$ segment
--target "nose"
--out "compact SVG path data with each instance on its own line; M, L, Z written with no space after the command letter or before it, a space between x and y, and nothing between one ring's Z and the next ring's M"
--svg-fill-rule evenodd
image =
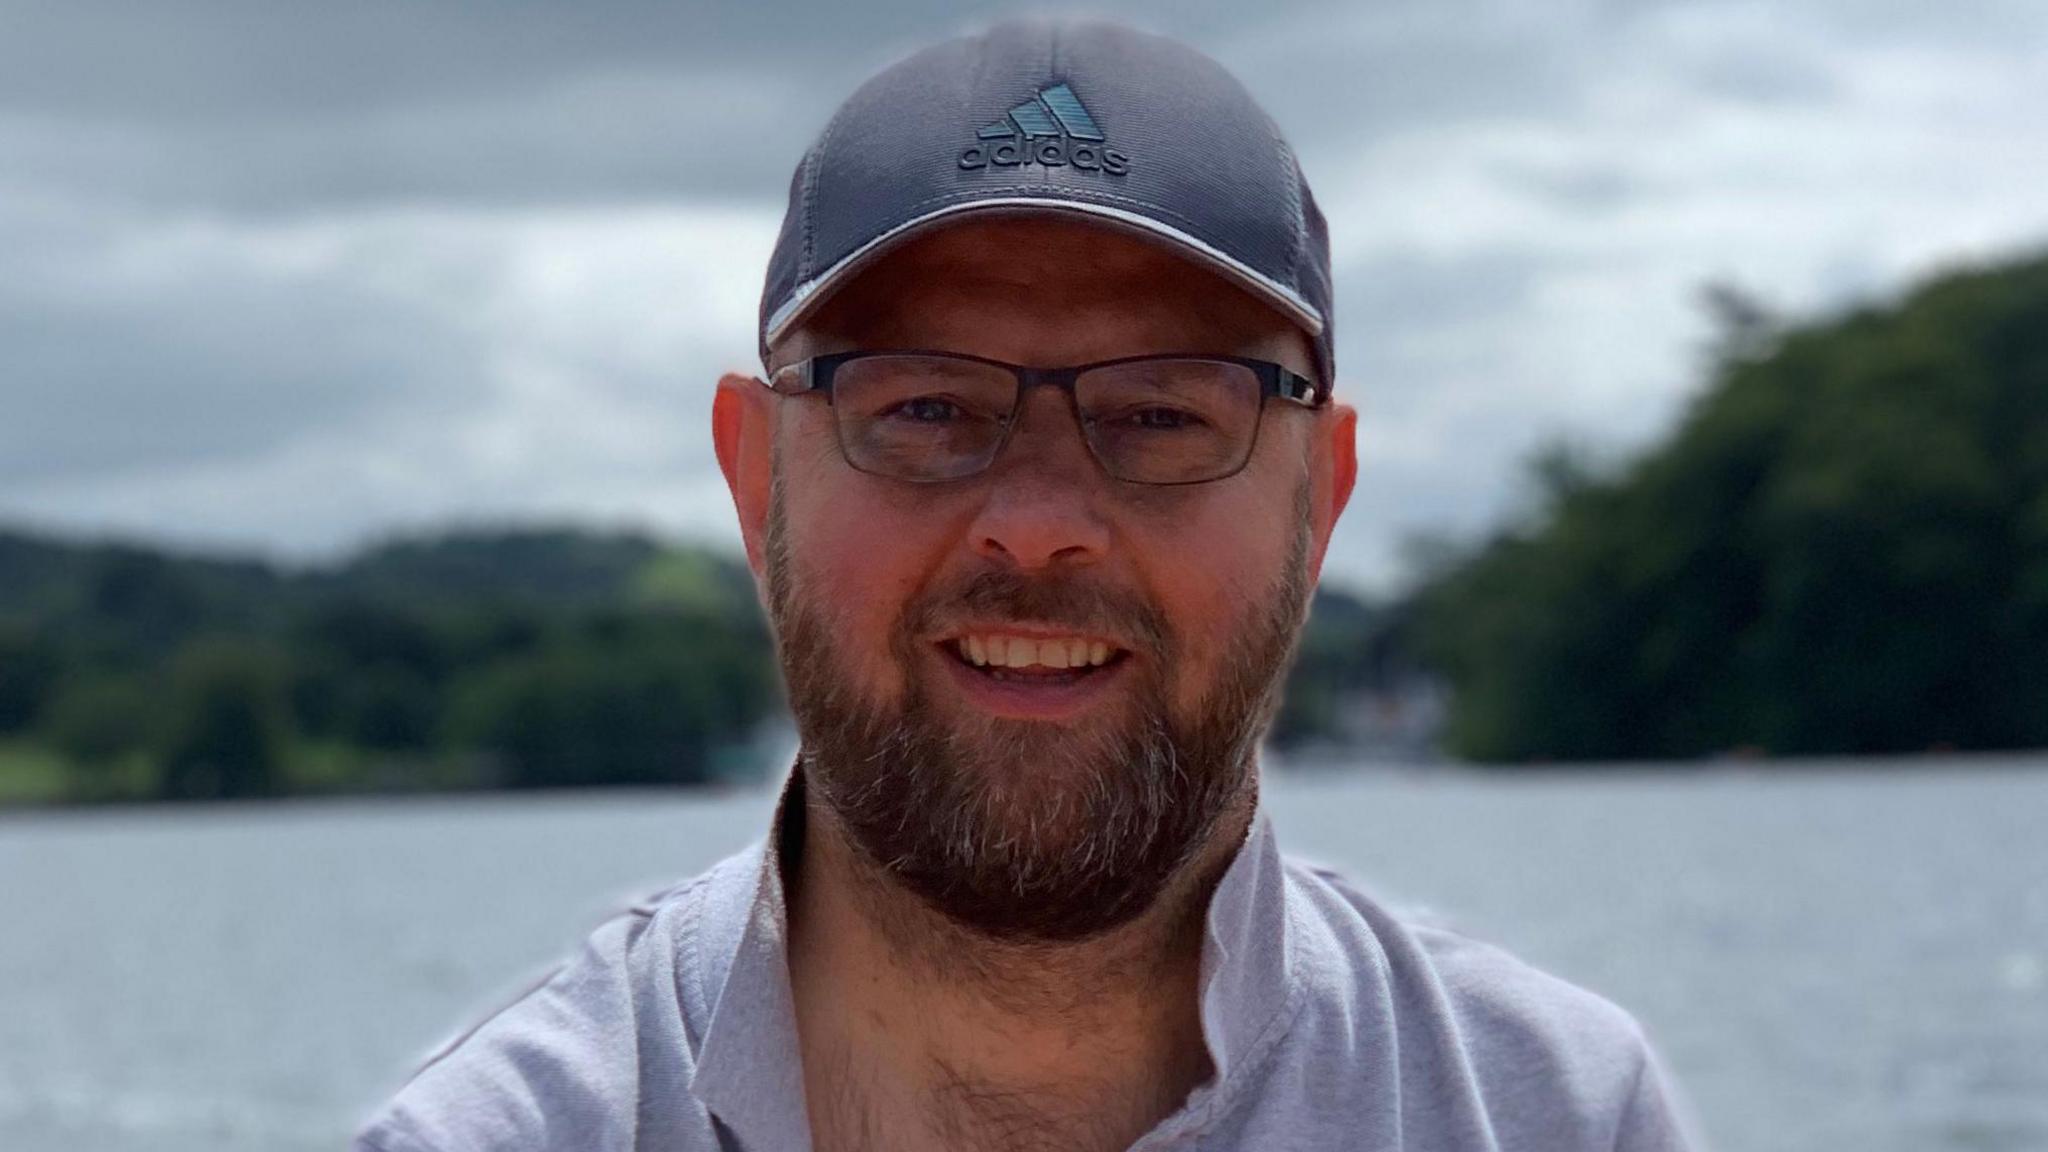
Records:
M1070 403L1057 390L1046 388L1026 396L1017 416L1019 423L986 478L987 495L970 528L974 550L986 559L1028 570L1092 563L1106 555L1111 533L1100 504L1107 481L1087 449Z

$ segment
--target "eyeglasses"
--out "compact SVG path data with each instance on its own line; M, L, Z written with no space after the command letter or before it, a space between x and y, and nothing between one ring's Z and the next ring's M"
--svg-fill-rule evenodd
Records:
M785 396L822 391L833 411L840 448L849 465L864 473L913 482L943 482L971 477L989 468L1011 436L1026 388L1046 384L1067 392L1090 452L1110 476L1121 481L1153 485L1199 484L1237 474L1250 458L1267 398L1274 397L1313 410L1328 398L1316 382L1268 360L1221 356L1156 355L1129 357L1064 368L1033 368L964 354L932 351L853 351L824 355L786 365L771 375L768 386Z

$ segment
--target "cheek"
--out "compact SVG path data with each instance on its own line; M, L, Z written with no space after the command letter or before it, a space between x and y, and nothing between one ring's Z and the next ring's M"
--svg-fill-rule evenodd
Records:
M1264 495L1247 491L1215 493L1217 497L1172 510L1170 514L1143 516L1133 534L1134 551L1146 556L1152 593L1173 628L1180 645L1180 664L1172 689L1179 707L1198 706L1267 612L1289 558L1290 509Z
M839 476L793 479L785 495L790 559L797 574L797 592L809 614L828 627L836 654L872 691L894 700L903 691L902 673L889 646L904 606L917 595L930 571L936 534L933 516L899 494L877 492L878 482L841 468Z

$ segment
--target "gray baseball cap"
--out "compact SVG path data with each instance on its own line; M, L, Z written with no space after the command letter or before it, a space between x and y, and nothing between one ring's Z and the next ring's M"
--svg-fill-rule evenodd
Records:
M1269 116L1219 63L1178 42L1106 22L1032 19L996 25L984 33L927 47L872 77L840 107L795 169L782 228L769 264L760 312L761 353L870 261L912 237L967 217L993 213L1068 213L1157 241L1235 282L1296 322L1314 341L1323 389L1334 380L1329 242L1326 227L1291 149Z

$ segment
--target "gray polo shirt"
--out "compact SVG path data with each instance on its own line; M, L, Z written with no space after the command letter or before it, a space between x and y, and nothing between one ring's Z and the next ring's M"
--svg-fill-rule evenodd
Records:
M1283 857L1262 811L1212 897L1201 961L1201 1024L1216 1075L1134 1146L1134 1150L1391 1150L1664 1152L1687 1148L1690 1129L1637 1022L1613 1004L1460 934L1402 919L1330 871ZM627 1152L792 1152L811 1148L786 960L786 913L778 855L765 840L603 925L543 984L441 1050L357 1136L356 1152Z

